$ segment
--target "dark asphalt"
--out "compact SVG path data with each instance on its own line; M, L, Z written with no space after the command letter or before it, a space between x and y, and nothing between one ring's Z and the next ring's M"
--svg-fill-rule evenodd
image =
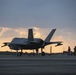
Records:
M59 55L51 56L35 56L37 57L31 56L26 56L18 57L11 55L13 56L8 55L10 56L5 55L7 56L0 56L0 75L16 75L14 74L19 75L42 75L40 74L44 75L42 74L47 75L51 75L49 74L54 75L76 75L76 57L74 56L66 56L62 55L64 56Z

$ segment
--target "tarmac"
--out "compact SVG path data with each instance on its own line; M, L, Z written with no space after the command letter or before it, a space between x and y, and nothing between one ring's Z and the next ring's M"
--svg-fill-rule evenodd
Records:
M18 57L14 55L0 55L0 75L76 75L76 56L61 55L57 55L43 56L27 56L23 55L20 57L19 55Z

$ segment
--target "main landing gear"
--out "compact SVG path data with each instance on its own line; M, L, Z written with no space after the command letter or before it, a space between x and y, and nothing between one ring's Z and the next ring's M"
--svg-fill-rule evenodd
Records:
M43 48L41 48L41 55L44 56L45 56L45 51L44 53Z
M22 48L20 53L19 51L18 53L18 49L16 55L18 56L22 56Z
M41 48L41 55L44 56L45 56L45 51L44 53L43 48ZM38 55L38 49L36 49L36 55Z

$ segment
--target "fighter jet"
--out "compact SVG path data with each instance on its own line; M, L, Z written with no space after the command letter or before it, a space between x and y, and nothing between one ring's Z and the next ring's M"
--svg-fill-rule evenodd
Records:
M17 57L19 55L18 50L21 50L20 54L21 53L20 55L22 55L22 51L25 49L26 50L30 49L31 50L35 49L36 50L36 54L38 54L39 48L41 48L41 52L43 52L43 48L47 45L52 44L56 44L56 46L64 45L61 43L63 42L50 42L51 39L53 35L56 30L57 29L52 29L52 30L46 38L47 39L43 40L40 38L34 38L33 33L33 29L28 29L28 38L13 38L11 42L6 42L2 43L4 44L2 47L8 46L9 48L17 51Z

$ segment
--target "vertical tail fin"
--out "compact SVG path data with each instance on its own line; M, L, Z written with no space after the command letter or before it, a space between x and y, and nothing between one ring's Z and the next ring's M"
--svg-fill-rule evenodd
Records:
M33 37L33 31L34 30L30 29L28 31L28 41L33 41L34 40Z
M46 42L50 42L51 39L56 29L53 29L46 38L45 41Z

